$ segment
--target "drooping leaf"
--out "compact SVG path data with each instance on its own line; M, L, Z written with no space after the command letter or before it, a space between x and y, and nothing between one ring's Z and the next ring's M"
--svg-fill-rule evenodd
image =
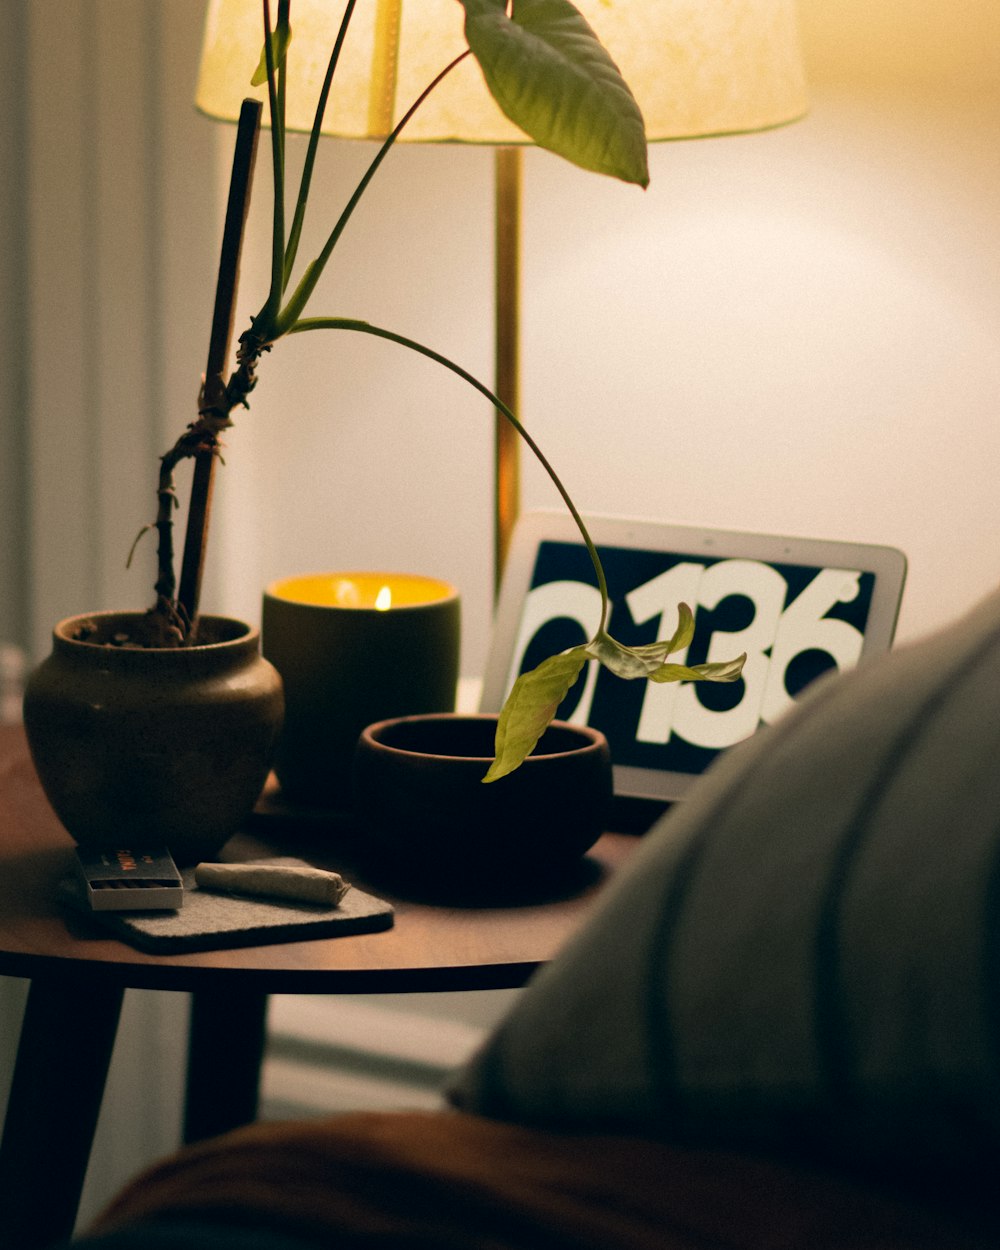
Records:
M645 128L640 109L617 67L571 0L518 0L512 17L507 14L505 0L460 0L466 11L465 33L469 45L502 112L537 143L583 168L613 176L645 187L649 182Z
M651 644L650 650L663 646L665 656L677 651L686 648L692 640L694 635L694 616L689 606L683 602L678 605L678 624L673 636L663 644L657 643ZM637 651L642 651L646 649L641 647Z
M287 21L280 18L270 38L274 67L276 73L283 64L292 36L291 26ZM262 48L260 60L251 80L251 86L260 86L267 82L267 63L266 48Z
M649 680L659 683L682 681L732 682L740 678L747 657L745 652L736 659L731 661L705 663L692 666L666 663L648 675Z
M687 605L681 604L679 608L680 623L674 637L667 641L632 647L622 644L605 632L601 632L585 646L586 653L619 677L629 680L645 678L660 683L674 681L700 681L729 682L739 679L746 658L745 654L732 661L706 663L691 666L666 662L666 657L672 652L687 646L693 635L693 619Z
M595 659L618 677L626 679L646 679L659 683L687 681L731 682L740 679L746 658L745 653L734 660L690 665L666 662L667 656L688 646L694 634L693 616L687 604L678 605L678 625L671 639L633 647L620 643L602 629L587 643L546 659L534 669L517 678L499 717L495 745L495 759L483 780L490 783L515 770L531 752L558 710L559 706L588 660Z
M641 654L635 649L622 644L605 632L601 632L585 646L590 657L596 659L606 668L620 678L629 680L647 677L653 670L663 663L663 657L649 658Z
M670 639L633 647L625 646L602 630L588 645L588 653L621 678L630 679L648 677L660 667L669 655L688 646L694 634L693 614L687 604L678 604L678 626Z
M483 780L492 782L515 770L531 752L555 715L559 705L577 678L588 658L585 646L580 646L546 659L534 669L520 675L515 682L499 716L495 744L495 758Z

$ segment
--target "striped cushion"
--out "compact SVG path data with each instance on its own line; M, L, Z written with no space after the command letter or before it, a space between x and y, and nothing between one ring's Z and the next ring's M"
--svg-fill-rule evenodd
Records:
M884 1167L968 1169L996 1161L1000 1137L1000 595L947 631L814 689L783 722L730 752L648 836L583 932L534 982L449 1092L457 1105L483 1114L529 1122L665 1134L689 1141L822 1153Z

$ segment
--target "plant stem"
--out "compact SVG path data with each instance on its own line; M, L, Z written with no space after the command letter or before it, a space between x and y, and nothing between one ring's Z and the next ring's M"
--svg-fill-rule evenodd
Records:
M357 0L349 0L344 12L318 100L313 124L309 137L297 199L285 252L283 282L283 291L290 278L300 240L322 124L333 79Z
M513 427L529 448L554 485L572 517L582 537L595 572L601 596L602 608L599 632L605 632L609 604L606 580L601 561L583 519L555 470L535 440L508 406L482 382L459 365L435 350L397 333L361 320L331 317L318 317L299 320L291 327L289 334L323 329L346 330L363 333L394 342L430 359L450 370L488 399Z
M471 53L467 49L448 64L420 94L384 141L341 214L319 256L308 265L302 278L286 306L277 316L274 337L276 338L289 332L298 324L301 314L350 218L375 174L404 127L426 98L443 79Z
M267 72L268 99L271 130L273 185L272 254L270 287L267 302L261 316L265 319L272 318L279 308L285 280L284 181L284 159L285 137L284 129L285 67L288 54L282 56L280 85L276 80L276 75L269 0L263 0L264 28L264 49ZM279 0L279 26L288 22L288 0Z

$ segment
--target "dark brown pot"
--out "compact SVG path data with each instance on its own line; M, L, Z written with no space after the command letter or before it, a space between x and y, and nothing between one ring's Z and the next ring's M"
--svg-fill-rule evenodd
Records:
M488 785L481 781L491 763L497 716L443 714L397 718L369 726L360 737L355 756L355 814L364 853L376 871L467 889L478 895L513 894L534 882L549 882L570 870L601 835L613 786L608 744L600 731L554 721L520 769Z
M77 843L115 848L166 845L179 863L192 863L215 854L250 812L266 779L283 712L282 684L274 668L259 655L259 632L244 622L220 617L201 617L199 646L171 649L107 645L116 636L141 634L144 613L93 613L64 620L54 628L52 653L30 675L24 697L24 720L33 760L46 795L60 819ZM95 629L85 635L88 621Z

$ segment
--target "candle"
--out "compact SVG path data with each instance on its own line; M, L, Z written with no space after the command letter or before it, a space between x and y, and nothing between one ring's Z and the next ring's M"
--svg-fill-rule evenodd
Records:
M282 579L269 586L267 592L279 598L304 604L337 608L387 610L391 608L410 607L438 602L453 598L456 592L450 584L433 578L410 574L382 572L339 572L298 575Z
M262 651L280 673L285 687L285 723L279 740L275 768L284 797L297 803L343 810L350 806L351 772L356 741L365 726L387 717L454 710L459 655L459 597L454 587L442 580L413 574L383 571L338 571L297 575L273 581L263 592Z

